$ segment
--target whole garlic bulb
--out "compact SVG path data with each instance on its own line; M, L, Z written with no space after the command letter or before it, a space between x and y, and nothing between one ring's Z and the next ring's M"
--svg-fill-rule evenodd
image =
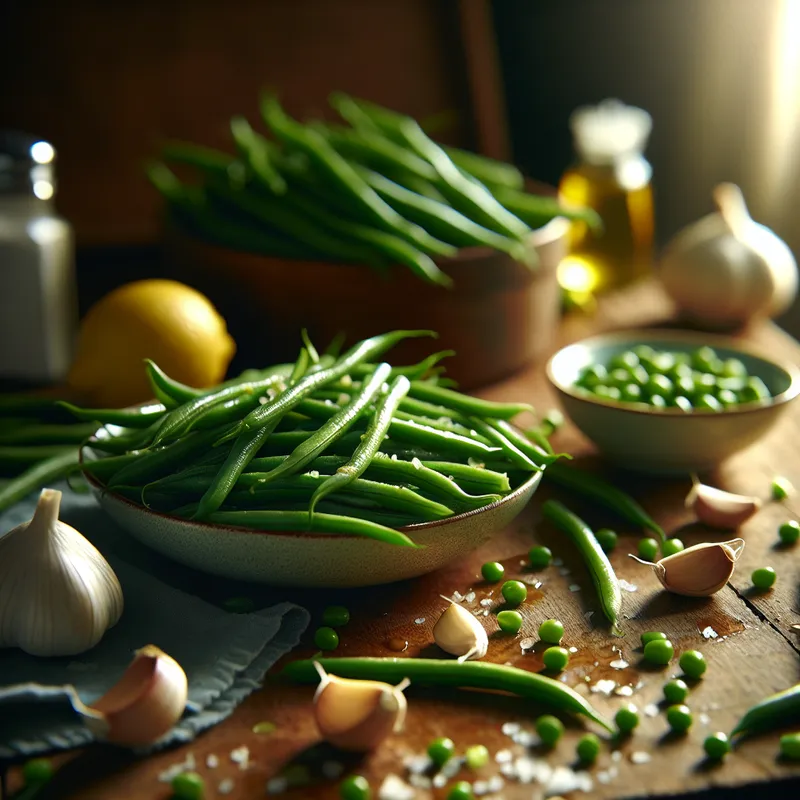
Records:
M76 530L58 519L62 492L45 488L41 493L33 518L13 529L0 539L0 647L18 647L33 656L62 656L79 654L95 646L107 630L119 621L123 608L122 590L113 570L96 548Z
M683 229L670 241L661 258L659 275L665 289L685 316L695 323L714 328L734 327L760 316L773 317L785 311L797 295L798 279L796 262L788 246L769 229L753 220L749 214L739 187L727 182L716 186L713 195L718 210Z

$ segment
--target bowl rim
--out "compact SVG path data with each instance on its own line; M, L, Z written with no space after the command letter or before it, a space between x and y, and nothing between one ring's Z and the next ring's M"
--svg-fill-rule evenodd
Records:
M578 340L562 347L548 359L545 370L548 381L559 392L573 399L597 406L650 417L694 419L701 417L725 418L759 412L787 404L800 394L800 369L789 361L779 362L767 356L754 347L741 344L736 338L715 334L707 334L699 331L677 330L666 328L632 329L602 333ZM596 397L576 390L574 384L559 380L555 374L554 367L556 360L572 347L620 343L638 344L653 340L672 341L678 343L704 345L726 349L757 359L785 373L789 379L789 385L786 390L772 397L772 402L768 405L752 402L718 410L708 409L697 409L688 413L679 408L655 409L643 403L623 403Z
M295 531L263 530L241 526L225 525L176 517L166 513L146 508L108 489L93 476L83 471L84 449L91 446L91 439L79 448L79 464L83 476L94 490L104 495L110 496L116 501L143 515L168 520L186 527L203 528L210 532L243 533L254 535L312 539L332 539L346 541L364 541L365 537L351 534L317 533L306 531ZM511 492L493 503L442 519L414 524L392 529L405 533L410 534L460 522L488 511L496 509L516 499L529 490L536 489L546 468L534 473Z

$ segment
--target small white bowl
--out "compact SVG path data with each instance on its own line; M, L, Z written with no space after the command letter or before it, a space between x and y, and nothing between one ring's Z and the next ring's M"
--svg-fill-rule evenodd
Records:
M631 330L595 336L565 347L556 353L547 364L547 377L556 390L565 411L575 424L608 459L626 468L652 473L677 474L705 471L761 439L800 392L800 372L792 363L779 364L742 346L731 338L672 330ZM745 364L749 374L762 378L773 397L769 405L749 403L720 411L698 410L688 413L676 408L658 410L644 404L623 403L599 398L576 387L576 383L583 368L592 364L605 364L614 355L630 349L639 344L646 344L656 349L689 352L706 345L713 347L722 358L738 358Z
M434 571L474 550L500 531L522 511L538 487L543 473L535 473L522 485L496 503L442 520L399 528L424 549L418 549L387 544L358 536L257 530L211 524L178 518L146 509L109 491L87 474L87 479L98 502L118 524L139 541L178 562L205 572L229 578L281 586L342 588L375 585L411 578ZM91 448L85 448L91 458Z

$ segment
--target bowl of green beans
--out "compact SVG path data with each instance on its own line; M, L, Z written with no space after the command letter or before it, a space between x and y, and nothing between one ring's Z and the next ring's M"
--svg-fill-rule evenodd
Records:
M673 330L615 332L600 335L567 346L551 357L546 372L568 416L607 458L627 468L656 473L688 473L708 469L749 446L765 435L800 392L800 371L791 363L778 363L743 346L733 339Z
M343 353L317 353L307 340L296 363L255 370L210 390L197 390L176 382L151 363L146 366L156 402L128 409L75 409L73 414L103 424L81 453L82 469L101 506L132 536L178 562L220 576L279 585L334 587L371 585L409 578L438 569L484 543L520 513L537 489L543 471L556 457L546 448L529 440L509 420L531 408L525 404L484 401L448 388L436 364L441 353L404 368L378 360L384 352L404 339L428 335L426 331L400 330L361 341Z

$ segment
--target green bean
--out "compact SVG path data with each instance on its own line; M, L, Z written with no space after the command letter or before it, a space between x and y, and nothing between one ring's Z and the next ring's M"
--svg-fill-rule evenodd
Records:
M23 393L10 393L8 394L0 394L0 416L33 416L38 417L57 408L57 401L51 398Z
M49 445L66 444L79 444L91 436L97 428L97 424L60 424L35 423L16 426L12 429L0 431L0 446L17 445L32 445L45 444Z
M554 523L562 532L566 533L578 548L586 564L601 603L603 612L612 625L612 632L618 634L617 622L620 611L622 599L618 580L608 559L588 525L576 515L559 502L554 500L546 500L542 506L542 513L544 517Z
M492 190L501 187L509 189L522 190L524 186L524 178L521 172L513 165L502 162L468 151L453 147L442 146L455 165L478 180Z
M410 381L421 380L443 359L455 355L455 351L451 350L443 350L432 354L416 364L398 367L392 367L391 379L393 379L401 375L407 377ZM352 374L359 377L362 377L373 370L376 365L371 363L362 363L354 366Z
M484 458L501 452L500 448L484 444L473 437L462 436L460 434L423 425L410 421L394 418L390 426L390 437L397 442L407 442L417 446L428 448L431 452L450 453L457 454L465 458L470 457Z
M454 462L424 459L420 461L424 466L452 479L466 491L470 490L479 492L506 493L510 491L510 484L507 475L493 470Z
M0 468L18 469L71 452L77 452L77 447L69 445L37 445L33 446L0 446Z
M599 714L582 696L560 681L518 668L486 662L409 658L366 658L327 658L293 661L284 668L281 674L289 680L304 683L316 683L319 679L315 663L331 674L345 678L373 680L395 684L407 678L415 685L481 689L505 692L548 705L556 709L582 715L613 733L613 725Z
M286 182L270 159L268 149L260 147L255 133L246 118L237 115L230 120L230 130L239 154L257 179L274 194L279 195L285 194L287 190Z
M310 529L309 517L306 511L254 511L217 511L211 514L208 521L215 524L254 528L261 530L294 531L328 533L369 538L389 544L417 548L418 546L404 533L366 520L320 513L315 514L313 521L313 529Z
M531 462L539 467L549 467L561 458L561 455L552 453L552 448L546 449L538 446L516 428L504 420L494 419L489 419L485 421L497 431L508 439L510 443L520 450Z
M485 421L478 418L472 418L471 422L476 432L501 449L503 454L510 463L526 471L541 471L544 467L535 463L502 432Z
M80 420L95 422L99 425L116 425L129 428L147 428L156 420L162 417L166 409L162 403L152 403L128 409L102 409L82 408L61 400L58 405Z
M787 724L800 718L800 682L790 688L767 697L750 708L739 721L731 734L731 739L735 736L743 737L752 733L770 730Z
M447 433L449 432L468 437L487 446L499 446L493 441L483 434L477 432L476 427L471 427L457 423L448 417L442 418L433 418L410 413L398 409L395 415L395 420L400 420L435 429Z
M570 207L561 204L557 198L531 194L504 187L497 187L494 191L495 197L506 209L535 229L544 225L556 217L562 217L573 220L584 222L594 231L602 231L603 227L601 218L594 209L586 207Z
M419 381L412 381L409 397L441 405L463 413L470 416L497 418L507 420L525 411L533 411L532 405L521 403L500 403L471 397L451 390L438 387Z
M81 463L81 468L83 472L88 474L102 483L106 484L114 474L124 467L134 462L141 457L141 452L135 452L118 455L114 455L101 458L88 459L84 458Z
M598 476L580 470L562 462L556 462L549 465L545 474L545 479L550 479L558 485L571 490L613 511L623 518L656 534L662 544L667 539L663 530L632 497Z
M243 183L246 178L246 172L242 163L227 153L209 147L186 142L175 141L166 143L162 149L162 156L165 160L190 166L195 168L206 174L227 178L232 177Z
M79 457L78 448L72 447L37 462L0 488L0 513L24 498L30 493L49 483L66 477L77 470Z
M151 442L161 421L157 420L146 428L121 429L119 433L113 432L106 428L105 430L108 435L91 440L92 449L114 454L123 454L132 450L145 449Z
M410 388L410 381L405 376L398 376L391 384L388 391L378 405L364 437L354 452L348 463L338 468L335 474L327 478L315 491L311 498L309 506L309 516L313 515L317 503L329 494L346 487L361 476L375 457L388 431L399 404Z

